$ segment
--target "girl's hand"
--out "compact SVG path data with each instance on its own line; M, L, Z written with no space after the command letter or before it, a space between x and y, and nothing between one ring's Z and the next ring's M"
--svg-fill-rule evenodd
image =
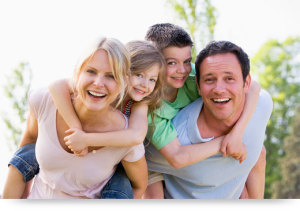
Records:
M85 138L86 133L83 131L77 128L70 128L69 130L65 131L66 135L64 138L65 143L71 151L73 151L75 155L82 156L86 155L87 153L87 148L88 146L86 145Z
M224 157L228 155L231 156L235 159L240 161L241 164L246 158L247 156L246 146L242 143L242 139L241 137L237 137L233 135L230 133L228 133L224 138L221 144L221 148L220 150Z

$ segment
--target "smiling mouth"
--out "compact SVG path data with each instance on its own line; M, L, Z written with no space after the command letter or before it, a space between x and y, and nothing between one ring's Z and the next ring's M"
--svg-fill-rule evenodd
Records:
M106 94L94 92L95 91L88 91L88 94L93 97L99 98L103 98L106 97Z
M230 101L232 99L228 98L213 98L211 99L214 103L223 104L224 104Z
M135 91L139 94L144 95L146 92L139 89L134 88Z

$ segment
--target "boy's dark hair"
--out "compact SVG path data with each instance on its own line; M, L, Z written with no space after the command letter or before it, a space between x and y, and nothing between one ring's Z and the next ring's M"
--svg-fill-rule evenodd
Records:
M210 56L212 56L218 54L233 53L237 58L240 64L244 81L245 81L250 71L250 64L248 56L243 50L243 49L233 43L232 43L228 41L212 41L202 50L201 50L196 59L195 64L196 74L197 80L199 83L200 75L200 66L204 59Z
M160 24L156 24L151 26L148 30L146 34L145 38L147 41L151 41L158 49L162 51L164 49L168 47L174 46L175 47L180 47L193 46L193 42L189 34L182 28L176 25L169 23L162 23Z

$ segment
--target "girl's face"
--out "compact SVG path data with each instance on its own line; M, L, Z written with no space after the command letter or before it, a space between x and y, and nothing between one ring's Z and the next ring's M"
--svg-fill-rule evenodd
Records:
M140 101L147 96L151 94L155 87L158 77L160 69L158 64L154 65L148 69L142 72L134 74L130 77L129 95L133 101Z
M181 88L184 84L191 71L191 62L192 58L191 53L191 48L190 46L182 47L183 48L175 47L171 46L164 49L163 52L167 65L166 83L170 86L174 88Z
M119 93L120 87L116 82L113 75L111 67L109 64L108 56L105 50L97 50L93 56L82 66L81 72L79 76L77 84L78 96L86 107L91 110L100 110L104 108L108 108L111 103L115 101Z

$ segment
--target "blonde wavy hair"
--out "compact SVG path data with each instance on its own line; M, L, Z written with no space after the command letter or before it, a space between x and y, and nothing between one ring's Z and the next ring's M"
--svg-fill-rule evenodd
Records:
M80 75L82 71L82 67L91 59L97 50L102 50L106 51L112 71L114 77L116 82L120 88L120 92L119 96L114 104L115 108L119 106L123 100L126 94L127 87L128 81L128 77L130 74L130 56L128 51L124 45L118 40L114 38L108 38L103 37L99 41L95 43L83 54L78 63L75 69L73 77L73 81L72 85L74 94L76 95L76 85L78 81Z

